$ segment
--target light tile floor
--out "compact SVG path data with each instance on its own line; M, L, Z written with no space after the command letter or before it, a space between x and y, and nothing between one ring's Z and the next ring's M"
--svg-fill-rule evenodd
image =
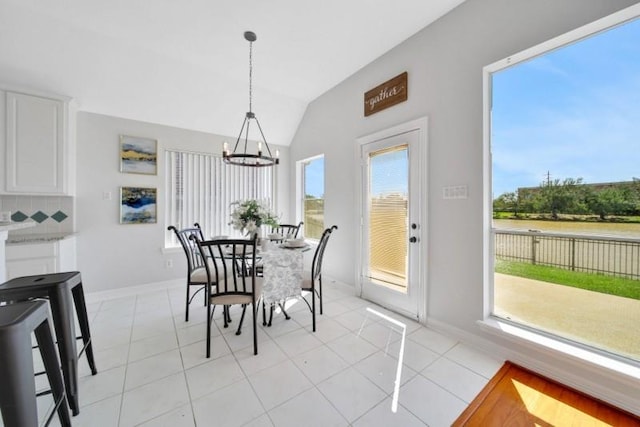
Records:
M316 333L311 332L311 315L304 303L296 302L289 308L291 320L275 314L272 327L262 327L261 315L258 322L258 356L253 355L250 315L246 318L241 336L234 334L239 318L239 309L232 309L233 326L224 330L220 310L216 310L212 335L212 358L205 358L206 310L198 299L191 305L190 322L184 322L184 288L180 287L95 303L88 306L97 365L99 374L91 376L84 356L80 361L80 414L72 419L74 426L186 426L317 427L344 426L449 426L501 366L502 362L453 339L353 296L351 287L335 283L325 283L324 315L318 316ZM386 320L367 314L366 307L371 307L407 324L407 333L398 410L393 414L391 407L401 337ZM50 397L39 398L40 413L46 413Z

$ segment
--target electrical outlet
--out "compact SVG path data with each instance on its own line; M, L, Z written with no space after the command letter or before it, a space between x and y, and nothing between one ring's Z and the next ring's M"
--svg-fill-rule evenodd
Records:
M169 269L173 268L173 260L171 259L167 259L165 262L165 268Z

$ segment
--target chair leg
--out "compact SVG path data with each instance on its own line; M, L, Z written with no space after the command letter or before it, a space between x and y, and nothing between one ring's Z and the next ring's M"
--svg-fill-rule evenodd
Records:
M319 288L319 292L318 297L319 295L320 309L320 313L322 316L323 312L323 307L322 288L322 275L320 275L318 279Z
M316 330L316 301L315 303L316 297L315 288L312 283L311 293L312 299L312 331L315 332Z
M78 361L73 316L73 310L71 307L73 297L70 289L65 288L58 288L49 294L50 298L49 300L52 313L58 313L57 318L54 314L53 321L54 327L58 344L58 348L68 402L73 416L79 415L78 380Z
M228 327L227 318L227 307L228 306L224 305L222 311L223 309L223 327L226 328Z
M211 320L212 315L211 310L211 305L209 302L207 305L207 327L206 348L206 358L210 358L210 354L211 334L211 324L212 318Z
M256 316L256 307L255 300L252 304L253 325L253 333L254 351L254 355L258 355L257 342L257 337Z
M241 330L247 306L246 303L244 306L243 304L243 309L240 321L238 328L236 332L236 335L240 335L241 334ZM255 317L255 312L254 314L254 319ZM255 305L254 308L255 310Z
M33 376L34 371L30 335L24 334L1 334L0 339L0 346L3 350L2 361L0 365L0 374L2 378L2 385L0 389L0 406L4 425L11 426L38 426L36 392Z
M48 320L46 320L35 329L35 333L42 359L50 386L60 423L64 427L70 427L71 423L65 389L60 368L56 349Z
M264 301L262 301L262 306L263 322L263 326L267 326L266 317L266 307Z
M190 287L189 283L187 283L186 290L186 297L185 316L185 322L188 322L189 320L189 313L190 293ZM206 303L206 294L205 296L205 305Z
M223 312L224 328L228 328L229 324L230 322L231 324L230 310L230 306L228 305L224 305L223 308Z
M89 322L87 315L86 306L82 284L78 284L72 291L78 321L82 336L83 349L93 376L97 374L97 368L96 368L90 331Z

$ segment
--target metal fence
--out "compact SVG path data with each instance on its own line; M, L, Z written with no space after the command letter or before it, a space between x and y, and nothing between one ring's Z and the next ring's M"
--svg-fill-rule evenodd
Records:
M508 260L561 268L577 271L623 277L640 280L640 239L614 237L578 235L559 233L549 233L536 231L502 230L494 229L495 243L495 255L497 259Z

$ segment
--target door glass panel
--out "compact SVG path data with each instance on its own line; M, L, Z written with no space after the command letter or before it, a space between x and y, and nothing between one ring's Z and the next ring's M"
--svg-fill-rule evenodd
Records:
M407 293L408 241L408 194L409 188L408 145L405 144L370 152L368 156L369 170L368 218L369 230L369 258L367 275L372 282L384 286Z

